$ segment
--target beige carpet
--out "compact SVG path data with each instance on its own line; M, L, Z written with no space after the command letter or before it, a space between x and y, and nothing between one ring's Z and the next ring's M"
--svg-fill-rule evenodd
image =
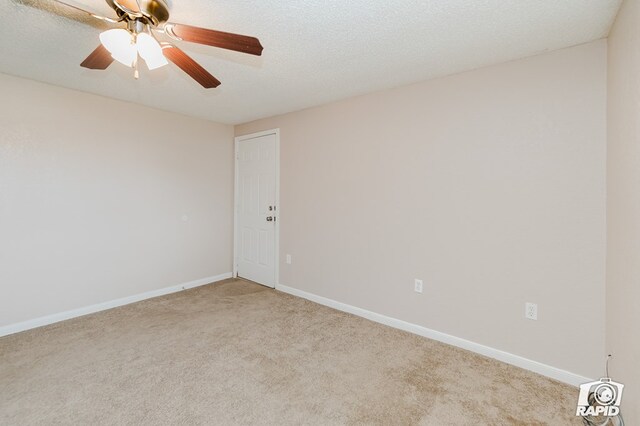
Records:
M349 315L248 282L231 280L0 338L0 425L90 425L187 424L246 425L361 425L365 424L396 425L547 425L582 424L573 416L578 390L529 372L461 350Z

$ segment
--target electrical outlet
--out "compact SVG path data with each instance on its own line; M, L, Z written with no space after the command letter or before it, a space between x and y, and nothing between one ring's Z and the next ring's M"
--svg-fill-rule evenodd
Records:
M286 257L286 264L291 264L292 262L292 258L290 254L287 254Z
M526 303L525 306L525 318L532 320L537 320L538 318L538 305L534 303Z
M423 293L423 281L418 279L415 279L415 284L414 288L415 292L419 293Z

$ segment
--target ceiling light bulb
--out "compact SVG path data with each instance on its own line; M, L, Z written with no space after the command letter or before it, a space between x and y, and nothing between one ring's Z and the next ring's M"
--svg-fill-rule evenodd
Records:
M114 59L127 66L132 68L137 56L137 51L135 43L134 45L132 34L128 31L124 29L111 29L100 34L100 40L102 44L111 54Z
M146 33L141 33L137 35L137 50L140 55L145 61L150 71L168 64L168 62L164 56L160 44L150 35Z

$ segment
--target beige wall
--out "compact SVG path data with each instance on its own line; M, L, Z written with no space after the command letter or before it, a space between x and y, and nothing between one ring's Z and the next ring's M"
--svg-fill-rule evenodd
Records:
M608 115L607 217L608 221L607 264L607 350L613 355L610 372L613 377L626 385L623 401L623 412L628 425L640 425L640 25L640 2L627 0L623 4L609 38Z
M208 122L0 74L0 301L0 326L22 321L229 272L232 264L233 127Z
M460 337L589 377L601 375L604 350L606 71L606 44L605 40L564 50L237 126L236 136L278 127L281 131L281 259L291 253L293 264L280 264L282 284ZM539 303L539 321L524 320L524 306L527 301ZM420 296L413 291L413 278L423 278L426 291Z

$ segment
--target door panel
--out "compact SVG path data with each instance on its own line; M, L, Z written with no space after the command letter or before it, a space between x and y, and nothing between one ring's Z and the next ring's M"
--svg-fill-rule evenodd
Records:
M276 180L276 135L273 134L245 140L238 140L237 150L238 184L237 228L239 232L237 268L239 277L245 278L275 288L275 263L276 241L275 236L277 216L277 209L275 196Z

